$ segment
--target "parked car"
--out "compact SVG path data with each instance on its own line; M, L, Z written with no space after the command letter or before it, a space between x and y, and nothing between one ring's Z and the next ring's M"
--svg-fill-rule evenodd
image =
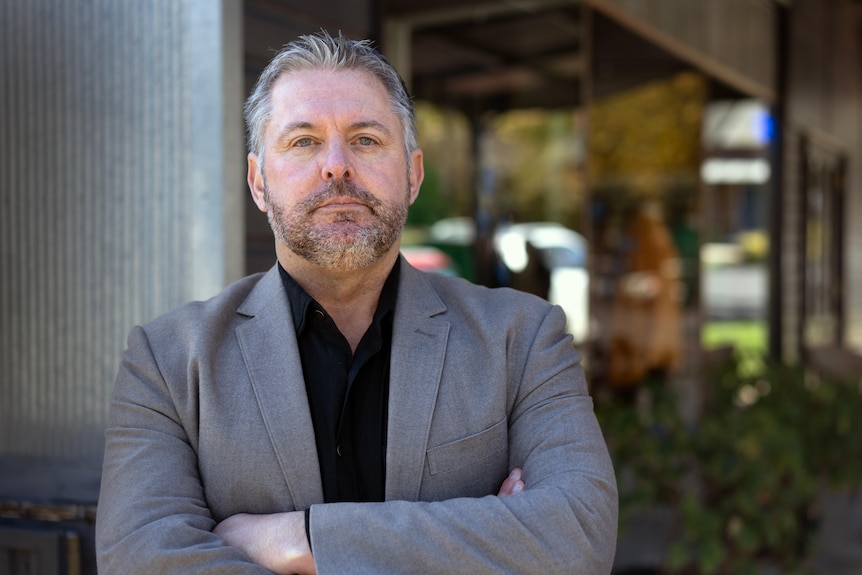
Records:
M434 272L452 276L459 275L455 265L451 257L440 249L430 246L402 246L401 253L410 264L420 270Z
M547 299L563 308L567 316L567 328L578 344L584 342L588 336L589 324L589 279L586 267L587 259L587 241L582 235L557 223L549 222L516 223L498 230L495 236L495 247L503 263L514 273L525 269L529 264L529 253L533 251L542 259L541 265L550 272L550 284ZM529 250L529 244L535 249Z
M567 328L578 344L587 339L589 324L589 280L586 267L588 250L586 239L580 234L560 224L552 222L529 222L512 224L498 228L494 236L494 246L500 260L512 275L523 272L530 264L529 253L534 250L542 260L538 263L548 271L549 279L548 300L561 306L567 314ZM453 245L472 246L476 240L475 223L471 217L445 218L430 227L430 240L434 243Z

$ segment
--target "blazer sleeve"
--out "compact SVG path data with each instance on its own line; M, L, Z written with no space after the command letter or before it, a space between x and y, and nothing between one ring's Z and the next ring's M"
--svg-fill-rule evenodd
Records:
M361 504L342 503L311 506L310 519L312 545L318 573L421 573L426 574L525 573L598 575L611 572L616 542L618 503L614 471L589 398L580 358L565 331L565 316L559 308L550 308L525 350L512 372L520 374L508 419L509 463L522 466L526 490L510 497L459 498L432 502L391 501Z
M170 389L155 360L144 330L138 326L131 331L112 396L106 432L106 448L96 526L96 539L98 570L101 575L202 574L221 573L263 575L270 572L251 563L236 549L225 545L211 530L216 525L208 507L198 468L196 451L185 429L177 407L182 390Z

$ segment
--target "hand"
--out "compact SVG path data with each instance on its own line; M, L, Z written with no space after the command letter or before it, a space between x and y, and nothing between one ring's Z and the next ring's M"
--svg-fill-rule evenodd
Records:
M522 468L514 468L508 477L504 480L498 493L498 497L502 497L514 495L521 492L525 487L525 483L521 480Z
M279 575L316 575L316 570L305 530L305 515L303 511L259 515L239 514L229 517L217 525L213 531L222 538L225 543L241 550L255 563Z

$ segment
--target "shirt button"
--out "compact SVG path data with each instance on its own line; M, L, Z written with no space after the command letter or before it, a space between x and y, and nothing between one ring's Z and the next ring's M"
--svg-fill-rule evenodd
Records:
M336 452L339 457L343 457L342 449L341 445L337 445L336 450Z
M319 318L325 319L326 317L325 313L321 310L316 308L315 313Z

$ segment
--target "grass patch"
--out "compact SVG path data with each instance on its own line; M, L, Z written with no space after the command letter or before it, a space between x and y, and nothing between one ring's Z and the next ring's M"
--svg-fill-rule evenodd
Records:
M766 321L712 321L704 324L702 331L702 346L706 349L713 349L726 345L732 345L739 351L743 353L754 352L766 352L767 332Z
M701 333L701 341L703 349L708 350L731 345L739 358L740 368L743 372L751 374L759 371L763 368L762 361L767 351L767 325L765 321L759 320L752 321L711 321L704 324Z

